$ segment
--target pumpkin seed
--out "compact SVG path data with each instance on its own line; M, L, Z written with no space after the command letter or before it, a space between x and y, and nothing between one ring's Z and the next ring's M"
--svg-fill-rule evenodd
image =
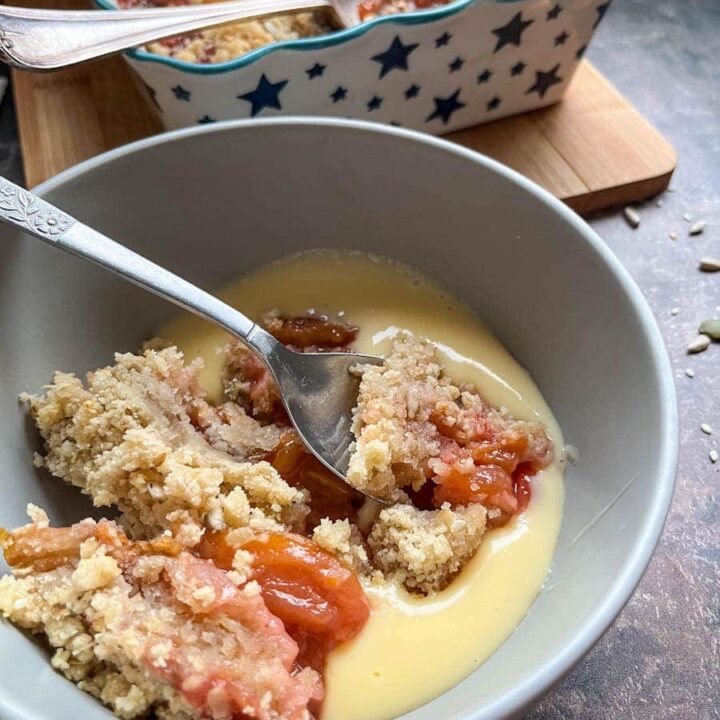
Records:
M712 427L707 423L702 423L701 426L701 431L707 435L711 435L712 433Z
M670 239L674 241L678 239L677 238L678 236L676 232L673 231L669 233L669 235Z
M705 272L716 272L720 271L720 260L712 257L705 257L700 259L699 269Z
M679 313L679 309L678 307L674 307L670 310L670 314L673 316L677 316Z
M709 453L709 458L712 463L716 463L720 457L717 451L713 449Z
M691 368L687 368L685 371L685 375L689 378L694 378L695 374L695 373Z
M687 353L692 354L699 353L705 351L709 347L710 343L710 338L706 335L700 335L689 343L687 347Z
M637 228L640 224L641 220L640 216L635 209L627 205L623 210L623 214L627 223L633 228Z
M697 235L701 234L704 230L706 225L706 220L698 220L692 224L688 230L689 235L694 236L692 235Z
M690 222L692 219L691 215L690 214L686 212L687 213L684 213L682 217L686 222Z
M711 318L704 321L700 324L699 331L702 334L708 336L714 340L720 340L720 316L715 318Z

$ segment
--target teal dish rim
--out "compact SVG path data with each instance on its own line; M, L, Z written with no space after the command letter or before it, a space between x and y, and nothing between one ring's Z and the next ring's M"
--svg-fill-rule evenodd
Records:
M445 6L403 14L379 17L357 26L325 35L294 40L279 41L253 50L241 56L222 63L212 64L199 64L160 55L141 49L132 49L124 54L131 59L142 62L152 62L162 64L187 73L202 75L213 75L228 72L248 66L267 55L281 49L306 51L330 47L341 44L363 35L378 25L387 23L406 26L426 24L457 14L469 6L477 3L490 4L511 4L523 0L458 0ZM94 0L95 4L102 9L115 11L118 7L110 0Z

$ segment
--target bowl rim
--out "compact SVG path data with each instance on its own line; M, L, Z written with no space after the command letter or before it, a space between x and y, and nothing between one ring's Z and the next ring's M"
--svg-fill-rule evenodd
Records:
M139 62L157 63L185 73L199 75L216 75L247 67L267 55L282 50L295 50L306 51L322 49L345 43L365 34L378 25L391 24L401 26L424 25L459 13L469 6L480 3L485 4L512 4L526 0L454 0L443 6L394 15L378 17L353 27L316 36L273 42L221 63L211 64L200 64L154 53L142 48L134 48L122 54L127 58ZM116 0L92 0L100 9L114 11L118 10Z
M590 247L616 278L631 304L648 339L649 355L659 386L661 432L659 437L658 476L648 513L635 546L625 559L614 586L582 623L574 639L556 652L552 658L504 696L489 704L465 714L453 716L453 720L508 720L529 707L576 665L607 630L630 598L645 572L662 532L675 486L679 441L678 410L673 372L661 333L646 299L626 268L590 226L562 202L540 186L508 167L486 156L445 140L416 131L366 121L325 117L279 117L279 118L228 120L209 125L193 126L163 133L116 148L71 167L40 184L33 190L41 197L90 171L151 147L206 133L231 133L261 127L301 127L340 128L346 131L391 136L398 140L424 144L480 165L514 183L543 202L564 219ZM0 717L4 720L48 720L47 716L28 716L3 693L0 697Z

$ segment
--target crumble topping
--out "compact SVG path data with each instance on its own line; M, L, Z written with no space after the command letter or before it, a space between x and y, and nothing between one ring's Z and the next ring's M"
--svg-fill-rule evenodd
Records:
M117 506L122 512L121 522L134 536L143 537L167 530L184 534L190 544L197 540L197 530L207 525L216 528L249 526L261 529L284 529L301 526L308 511L305 493L287 484L270 464L257 459L277 445L282 432L273 425L262 426L235 405L210 406L197 383L198 361L185 366L182 354L173 347L159 351L147 350L141 355L117 354L116 365L88 373L86 385L72 375L58 372L43 396L25 396L32 416L45 441L47 451L40 461L51 473L81 488L97 506Z
M490 508L498 507L509 516L517 511L518 505L513 494L513 472L524 466L532 474L549 463L552 457L552 445L541 423L514 419L506 410L494 408L484 401L472 385L455 385L445 374L436 347L428 341L403 332L395 338L383 366L360 366L362 376L353 427L356 440L347 475L350 484L362 491L390 502L402 502L408 492L430 491L436 508L448 502L454 506L478 501Z
M129 542L115 522L86 520L70 528L51 528L33 523L4 536L5 555L15 574L0 578L0 613L33 633L44 633L53 649L52 666L112 708L118 717L130 719L153 713L160 718L207 718L221 720L240 715L259 720L308 720L307 702L322 698L321 676L313 669L294 670L299 648L278 619L269 612L260 593L252 583L239 588L221 568L177 549L166 555L164 546Z
M411 505L397 505L382 510L368 537L368 541L373 562L390 577L394 577L411 590L427 594L444 588L474 554L481 542L486 529L486 510L482 505L474 504L452 510L448 507L433 511L422 511Z

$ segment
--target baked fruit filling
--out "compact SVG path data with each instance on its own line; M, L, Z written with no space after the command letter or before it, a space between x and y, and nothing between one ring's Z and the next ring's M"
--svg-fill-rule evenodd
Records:
M42 395L24 397L46 447L35 463L86 493L97 507L117 508L118 522L85 520L68 528L51 528L43 511L30 507L30 525L0 536L11 574L0 579L0 611L15 624L46 636L53 649L53 666L126 719L153 714L162 719L304 720L318 716L323 696L322 676L329 652L357 636L373 611L365 591L395 583L420 596L442 591L473 557L488 529L506 524L531 503L533 476L552 460L553 448L542 424L517 419L485 402L474 387L451 381L432 342L405 333L394 337L384 366L357 367L362 376L354 423L355 441L346 485L307 452L289 422L271 378L257 358L237 342L226 347L222 400L211 402L198 381L202 361L186 362L179 350L155 341L139 354L118 354L114 365L89 373L85 381L59 372ZM263 323L282 342L300 353L352 349L359 328L315 315L287 318L275 314Z

